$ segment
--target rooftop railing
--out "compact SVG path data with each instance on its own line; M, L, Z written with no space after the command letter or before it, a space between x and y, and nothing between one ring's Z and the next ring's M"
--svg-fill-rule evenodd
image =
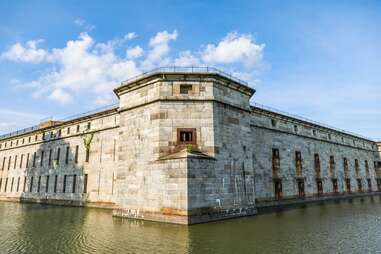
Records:
M126 81L122 82L122 85L136 81L155 74L166 73L199 73L204 74L202 73L208 74L206 73L213 74L218 74L224 77L228 78L237 82L245 85L248 86L248 82L245 81L233 76L233 75L220 70L214 67L187 67L173 66L171 67L161 67L148 71L126 80Z
M83 113L70 116L62 119L55 120L53 121L65 122L80 118L98 113L116 108L119 106L119 103L115 103L117 104L113 104L102 107L89 111ZM28 133L40 129L40 125L37 125L30 127L12 132L6 134L0 135L0 140L3 139ZM40 121L41 123L45 121L52 120L54 119L50 117L49 118L45 118Z
M346 134L367 140L374 141L374 140L368 137L358 134L344 130L334 127L330 126L326 124L322 123L303 117L296 115L280 110L267 106L257 103L251 103L250 105L257 108L272 112L279 114L299 120L316 125L322 127Z

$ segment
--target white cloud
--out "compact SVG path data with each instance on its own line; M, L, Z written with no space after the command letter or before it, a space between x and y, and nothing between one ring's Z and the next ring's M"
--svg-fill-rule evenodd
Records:
M130 40L131 40L137 37L137 34L134 32L130 32L124 36L125 39Z
M41 49L37 47L39 43L43 42L43 40L39 39L41 40L31 40L27 42L25 46L20 43L17 43L10 47L10 49L5 52L1 54L1 58L2 58L14 61L23 62L38 63L46 59L47 53L44 49Z
M129 59L135 59L141 57L143 54L143 49L139 46L135 46L135 47L127 49L126 53L126 57Z
M63 104L65 104L71 102L73 98L72 97L69 93L66 92L59 88L54 90L53 91L49 96L48 98L52 100L57 101Z
M121 82L144 71L161 66L203 66L214 63L223 70L238 74L245 79L255 80L254 68L237 69L234 67L259 65L262 58L264 45L256 45L250 35L242 35L235 33L230 33L215 45L211 44L204 48L194 52L188 50L180 51L178 55L170 53L170 43L178 38L178 34L176 30L172 32L164 31L156 33L150 40L145 50L142 45L129 46L129 41L137 36L133 31L121 37L104 42L97 42L87 33L81 33L77 39L67 41L65 47L46 50L37 48L39 41L28 41L24 47L19 43L14 44L9 51L2 53L4 59L34 63L43 62L49 68L44 70L42 75L35 79L27 82L18 81L19 86L33 90L31 95L35 98L45 97L63 104L71 103L78 98L87 99L92 103L100 105L115 101L115 96L111 90ZM85 21L80 19L75 22L82 26ZM12 51L12 47L18 49Z
M208 44L205 49L202 53L202 59L205 63L212 64L225 64L242 63L247 66L250 67L261 62L263 57L264 44L256 44L251 35L244 34L240 34L233 32L235 33L230 33L217 44Z
M74 23L80 27L85 29L87 31L91 31L96 28L95 27L95 26L88 23L87 22L87 21L81 18L78 18L74 20Z
M170 41L174 41L176 40L178 35L176 30L175 30L171 33L170 33L166 31L158 32L154 37L150 39L149 44L150 50L148 53L147 58L143 61L142 65L144 69L149 69L161 64L165 65L169 63L170 60L165 58L168 54L170 50L169 43Z
M203 65L198 57L192 54L191 51L187 50L189 51L183 51L179 53L179 58L178 56L175 60L174 58L174 65L179 66L183 66L187 67L192 66L199 66Z

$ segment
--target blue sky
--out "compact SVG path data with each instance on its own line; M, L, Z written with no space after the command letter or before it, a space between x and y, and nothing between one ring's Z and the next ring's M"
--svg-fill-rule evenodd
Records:
M247 80L258 90L252 101L293 113L343 129L381 140L381 111L378 107L381 101L381 3L377 1L278 1L151 1L0 1L0 134L37 124L41 119L52 116L60 118L117 102L116 98L112 93L112 88L131 76L154 67L169 65L204 65L215 66Z

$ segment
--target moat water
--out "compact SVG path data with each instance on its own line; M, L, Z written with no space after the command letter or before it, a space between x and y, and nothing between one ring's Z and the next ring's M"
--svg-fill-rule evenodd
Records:
M189 227L177 225L113 218L110 211L98 209L82 208L76 208L0 202L0 253L143 253L275 253L381 253L381 197L370 197L351 201L344 201L256 216L197 225Z

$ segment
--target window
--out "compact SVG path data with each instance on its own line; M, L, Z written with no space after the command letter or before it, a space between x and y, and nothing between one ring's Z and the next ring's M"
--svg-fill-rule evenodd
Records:
M332 136L329 132L328 137L328 139L331 140L332 138Z
M36 152L34 152L33 157L33 162L32 167L36 167Z
M274 119L271 119L271 123L272 127L276 127L277 123L278 122Z
M24 137L22 140L22 144L24 144Z
M63 130L59 129L57 135L59 137L61 137L62 133L62 131Z
M75 148L75 155L74 159L75 163L78 163L78 152L79 148L78 144Z
M44 155L44 151L41 151L40 165L41 168L43 165Z
M337 179L332 179L333 192L336 193L338 193L338 184Z
M87 130L90 130L91 128L91 122L88 122L87 125Z
M14 191L13 190L14 178L13 176L11 182L11 187L10 192Z
M317 179L316 182L316 186L318 193L318 195L322 195L323 193L323 183L321 179Z
M21 170L23 163L24 154L22 154L20 160L20 165L19 166Z
M56 160L57 165L59 165L60 159L60 153L61 149L59 147L57 150L57 154L56 157L57 155Z
M317 177L320 177L320 170L321 172L320 161L319 154L314 154L314 164L315 172Z
M359 175L360 167L359 168L359 163L358 159L355 159L355 169L356 175Z
M51 150L50 148L49 153L48 165L51 166L52 160L52 148Z
M372 191L372 183L370 178L368 178L367 181L368 187L368 191Z
M304 198L305 194L305 192L304 179L298 179L297 181L298 191L298 195L300 198Z
M348 178L349 177L349 173L348 162L347 158L344 158L343 161L343 165L345 178Z
M77 133L80 132L80 125L77 125L76 130Z
M23 192L27 191L26 190L26 184L27 178L25 175L23 185Z
M19 192L20 178L19 176L17 182L17 187L16 192Z
M185 84L181 84L183 85L180 85L180 94L190 94L188 93L192 91L192 85Z
M63 193L67 192L66 191L66 185L67 175L64 175L63 184Z
M298 126L296 125L294 125L294 132L297 133L298 131Z
M5 167L6 157L3 158L2 167L2 171L3 171Z
M46 136L45 131L42 135L42 140L45 140Z
M31 136L29 136L28 141L29 144L31 141Z
M30 188L29 192L31 192L32 194L33 188L33 177L32 175L30 182Z
M69 155L70 147L68 146L67 145L66 150L65 163L68 164L69 162Z
M28 152L26 162L26 168L30 167L29 166L29 158L30 156Z
M10 170L11 162L11 156L9 156L8 163L8 170Z
M300 151L296 151L295 154L295 160L296 174L297 176L301 176L302 174L302 158L301 153Z
M57 191L57 185L58 177L59 176L55 175L54 189L54 193L58 192Z
M350 178L346 178L345 180L346 184L346 188L347 192L351 192L351 179Z
M14 166L13 168L16 169L17 159L17 155L15 155Z
M85 161L85 162L89 162L90 156L90 149L87 149L86 147Z
M4 192L7 192L8 178L7 176L5 183L5 187Z
M313 135L314 136L318 135L317 134L316 130L314 130L312 131Z
M83 186L84 184L83 189L83 193L87 193L87 189L88 179L88 174L85 174L84 177L84 181Z
M192 128L185 128L181 129L178 129L177 132L177 140L178 144L196 144L196 129Z
M49 191L49 176L50 175L46 176L46 180L45 191L47 194Z
M78 176L74 175L73 176L73 180L72 189L72 193L75 193L76 191L76 177Z
M67 127L67 135L71 134L70 133L70 127Z
M39 194L40 190L41 182L41 177L40 175L38 179L37 191Z
M282 183L281 179L275 179L274 182L274 189L275 199L279 200L282 199L283 194L282 189Z
M272 167L273 177L278 177L278 176L280 169L280 160L279 149L274 148L273 150L272 148Z
M369 165L367 160L365 160L365 171L367 176L369 176L370 172L369 169Z

